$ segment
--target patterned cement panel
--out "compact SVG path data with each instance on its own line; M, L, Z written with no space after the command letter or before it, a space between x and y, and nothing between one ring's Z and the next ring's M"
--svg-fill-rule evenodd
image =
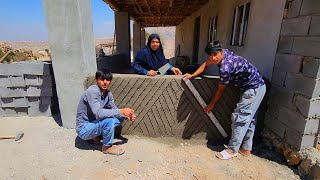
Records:
M154 137L165 136L170 136L186 138L222 139L222 136L207 115L206 115L193 95L180 77L174 76L151 77L136 75L114 74L114 78L111 85L110 89L114 97L116 105L120 108L129 107L134 109L137 116L135 123L127 122L122 129L122 133L127 134L137 134ZM233 87L228 87L223 95L223 97L212 111L215 116L227 133L230 135L231 129L231 125L230 116L239 98L239 92ZM207 104L209 103L213 96L218 84L218 79L214 78L199 78L191 81ZM94 80L90 79L87 85L93 84Z

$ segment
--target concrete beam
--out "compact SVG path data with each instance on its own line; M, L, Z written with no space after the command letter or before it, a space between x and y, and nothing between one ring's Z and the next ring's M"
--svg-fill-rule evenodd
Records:
M119 53L124 54L126 59L128 60L127 62L128 67L132 66L131 65L130 54L130 17L128 12L115 12L115 24L116 42L116 47L117 53Z
M48 31L49 47L53 56L53 67L55 78L59 103L63 126L67 128L74 128L76 120L76 111L79 100L85 89L84 84L87 76L92 75L96 72L96 64L93 32L91 6L91 1L75 0L71 1L61 0L43 0L44 10L45 10L47 30Z

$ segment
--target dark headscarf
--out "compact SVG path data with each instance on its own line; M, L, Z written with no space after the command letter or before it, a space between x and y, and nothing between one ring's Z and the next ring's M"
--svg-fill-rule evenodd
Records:
M151 34L148 39L147 45L142 49L138 52L135 58L133 65L133 69L134 69L136 73L140 74L144 74L147 72L145 71L153 70L157 71L157 70L168 62L165 57L163 52L162 45L160 38L158 34ZM160 43L159 48L155 51L152 50L150 44L151 46L152 39L153 39L156 38L158 39Z

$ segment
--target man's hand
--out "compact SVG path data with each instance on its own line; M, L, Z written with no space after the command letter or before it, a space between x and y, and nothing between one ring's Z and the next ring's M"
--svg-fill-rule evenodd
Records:
M134 122L136 118L136 115L133 113L129 119L128 117L128 120Z
M182 72L177 68L174 67L170 70L176 75L182 75Z
M122 108L124 109L120 109L120 113L127 117L129 120L130 118L134 113L134 110L133 110L129 108Z
M183 79L193 79L194 78L191 74L187 73L183 75Z
M204 112L208 113L212 110L214 106L210 104L208 105L204 108Z
M153 76L157 75L157 71L151 70L149 72L148 70L147 76Z

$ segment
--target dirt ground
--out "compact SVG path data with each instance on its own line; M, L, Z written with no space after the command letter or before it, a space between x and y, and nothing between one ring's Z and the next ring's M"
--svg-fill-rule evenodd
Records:
M186 140L170 138L150 138L131 135L124 136L128 141L116 139L116 142L127 152L121 156L104 155L99 151L100 145L92 145L79 139L73 129L65 129L57 125L53 118L43 117L4 117L0 119L0 135L16 134L20 132L24 132L24 136L20 141L8 140L0 140L0 179L188 179L264 179L301 179L290 168L282 164L281 160L277 162L277 157L273 155L267 155L271 150L266 150L264 146L259 147L261 150L251 157L247 158L240 155L232 160L220 160L215 157L215 152L223 147L207 145L207 140Z

